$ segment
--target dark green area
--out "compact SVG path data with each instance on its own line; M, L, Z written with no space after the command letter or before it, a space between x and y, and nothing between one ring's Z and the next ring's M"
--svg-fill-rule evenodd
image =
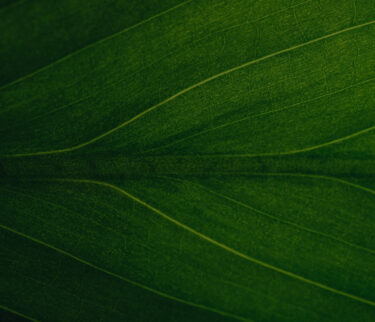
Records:
M181 0L144 0L140 1L118 0L109 0L105 1L95 0L86 1L66 0L56 2L47 0L6 0L0 2L0 60L2 64L0 71L0 86L13 81L48 65L53 64L58 60L70 54L127 28L131 28L136 24L181 3Z
M341 1L323 0L279 0L105 1L0 1L0 257L0 321L27 319L39 321L320 321L375 321L375 4L372 0Z

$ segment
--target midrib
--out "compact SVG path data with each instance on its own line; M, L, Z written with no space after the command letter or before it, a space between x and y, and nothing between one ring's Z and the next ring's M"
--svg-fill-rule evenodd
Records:
M175 156L171 155L153 156L124 156L120 155L92 154L83 155L67 154L52 156L38 156L0 159L0 177L10 179L35 178L84 178L91 179L100 178L153 177L163 175L169 175L182 177L187 176L241 175L251 175L277 173L307 174L326 175L341 178L361 176L375 176L375 160L372 156L335 154L327 155L310 152L297 155L263 156L251 157L222 156L218 155L212 156Z

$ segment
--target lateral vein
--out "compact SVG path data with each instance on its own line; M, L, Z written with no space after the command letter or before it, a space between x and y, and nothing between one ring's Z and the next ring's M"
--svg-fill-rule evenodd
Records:
M369 83L375 80L375 77L363 81L352 85L351 85L329 93L307 100L290 105L277 109L253 115L251 115L229 122L220 125L182 138L173 142L144 151L142 154L153 152L169 147L173 146L190 139L224 128L229 127L235 124L240 123L247 120L264 116L281 112L287 110L309 103L314 102L320 99L327 97L333 96L355 87Z
M114 185L105 182L85 179L51 179L51 181L85 183L98 185L107 187L120 193L149 209L171 222L206 241L215 245L227 251L244 259L292 278L325 290L351 299L371 306L375 306L375 302L343 291L341 291L326 285L309 279L285 270L272 265L247 255L236 250L211 238L182 223L159 210L124 190Z
M287 48L256 59L224 71L214 75L190 86L180 91L166 99L147 109L128 120L104 133L85 142L72 147L46 151L35 152L6 155L8 157L30 156L35 155L43 155L61 153L73 151L82 148L95 142L109 135L127 125L133 122L154 110L160 107L182 95L196 88L221 77L246 67L266 60L273 57L298 49L320 41L334 37L343 33L369 26L375 23L375 20L343 29L327 35Z
M269 176L285 176L304 177L313 178L326 180L335 181L339 183L344 184L363 191L370 193L375 195L375 190L368 188L358 184L353 183L349 181L345 180L335 177L323 175L308 174L300 173L285 173L271 172L269 173L252 173L252 175Z
M0 304L0 308L4 310L12 313L19 316L20 317L24 318L33 322L40 322L40 321L34 318L28 316L15 310L8 307Z
M136 286L151 292L158 295L184 304L213 312L221 315L230 317L241 321L254 322L254 321L226 312L221 311L214 308L199 304L187 301L173 296L159 291L134 281L133 281L115 273L109 271L78 257L68 252L51 245L33 237L20 232L4 225L0 224L0 228L8 231L18 235L24 238L49 248L59 253L69 257L94 269L102 272L106 274L124 281L128 283ZM56 181L62 181L60 180L53 180ZM33 321L40 322L35 320Z
M52 67L53 66L58 64L94 46L109 40L115 37L125 33L159 17L172 11L189 3L194 0L187 0L177 5L159 13L142 21L108 36L92 43L80 49L57 60L52 63L45 66L35 71L15 80L0 87L0 90L3 90L32 76Z
M202 189L207 191L212 194L224 199L228 200L233 203L239 205L243 207L251 210L261 215L272 219L286 225L289 225L298 229L304 231L325 237L347 245L351 247L359 249L370 253L375 254L375 250L370 249L335 237L328 234L317 231L300 225L287 220L284 220L277 217L264 211L258 209L245 203L231 197L215 191L201 184L187 180L184 180L177 178L166 176L160 176L163 178L174 180L182 182L187 182L192 184Z
M258 153L250 154L252 153L244 154L220 154L220 156L225 157L253 157L274 156L291 155L306 152L312 151L318 149L338 143L346 141L358 136L368 133L374 130L375 130L375 126L373 126L362 130L343 137L338 138L333 140L316 145L309 147L301 149L291 150L283 152L273 153L274 152L266 153ZM210 154L207 156L214 156L214 154Z

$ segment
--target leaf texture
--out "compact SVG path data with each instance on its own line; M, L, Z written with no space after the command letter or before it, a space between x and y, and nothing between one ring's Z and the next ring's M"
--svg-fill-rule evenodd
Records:
M1 304L5 321L17 317L37 321L374 321L375 313L375 7L374 1L293 0L238 0L142 1L81 2L65 0L58 5L44 0L26 1L0 1L1 56L0 120Z

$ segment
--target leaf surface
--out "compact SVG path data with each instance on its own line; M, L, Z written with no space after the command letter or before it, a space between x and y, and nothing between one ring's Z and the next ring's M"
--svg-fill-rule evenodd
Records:
M373 321L375 316L375 5L372 1L315 1L227 1L215 0L167 1L160 7L155 0L137 4L130 1L88 2L63 1L60 8L41 0L31 2L19 1L0 3L0 20L6 30L0 55L4 63L0 92L0 122L1 300L5 319L12 315L39 321L234 321ZM31 36L26 35L27 15L32 16Z

